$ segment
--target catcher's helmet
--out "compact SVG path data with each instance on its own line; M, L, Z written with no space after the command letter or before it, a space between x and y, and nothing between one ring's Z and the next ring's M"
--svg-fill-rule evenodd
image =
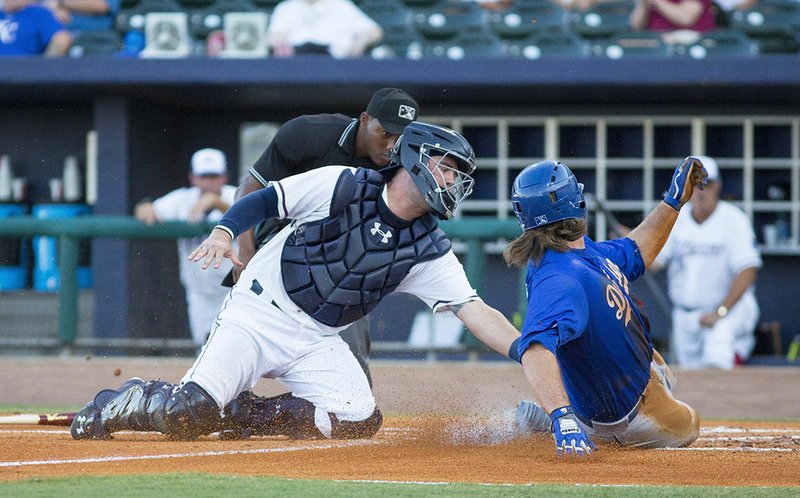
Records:
M453 217L460 203L471 193L474 180L471 176L475 169L475 155L472 147L463 136L447 128L420 122L410 122L397 141L391 153L390 166L402 166L410 175L427 203L438 217L445 220ZM443 157L451 157L456 160L458 171L442 163ZM446 171L454 171L455 181L448 186L445 181ZM442 156L431 171L429 165L430 156Z
M528 166L520 172L513 183L512 192L512 206L522 228L525 231L547 225L561 220L573 218L586 219L587 213L586 204L583 193L583 184L577 182L576 178L569 168L561 162L549 161L543 161Z

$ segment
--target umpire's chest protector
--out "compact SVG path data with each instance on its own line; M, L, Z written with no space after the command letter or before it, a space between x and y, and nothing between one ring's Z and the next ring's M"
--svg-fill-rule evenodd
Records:
M435 218L428 214L409 224L393 215L380 197L386 179L380 173L366 169L358 169L353 173L346 171L340 176L335 187L329 217L301 225L289 236L283 248L281 260L283 282L286 292L295 304L316 320L328 326L344 326L364 316L399 285L414 264L440 257L450 249L451 243L437 226Z

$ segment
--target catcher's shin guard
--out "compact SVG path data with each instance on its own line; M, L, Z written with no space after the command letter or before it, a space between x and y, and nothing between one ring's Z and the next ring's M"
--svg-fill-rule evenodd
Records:
M96 394L95 398L84 406L77 414L71 425L70 430L71 434L74 439L111 439L111 433L104 428L101 418L101 412L106 405L120 394L128 390L131 386L138 385L144 385L144 381L138 378L132 378L123 383L117 390L107 389L102 390Z
M377 409L364 421L339 421L335 415L329 413L322 415L325 419L322 424L324 432L320 428L316 419L318 410L311 402L288 393L269 398L256 396L252 391L244 391L233 401L226 406L224 422L226 430L221 433L222 439L240 439L255 435L267 436L284 435L294 439L308 439L331 438L343 439L354 438L368 438L375 434L382 424L382 413Z
M119 395L106 405L102 412L103 425L108 432L121 430L156 431L170 435L174 439L190 439L219 430L221 426L220 410L215 401L197 384L190 382L182 386L156 381L151 381L145 384L133 386Z

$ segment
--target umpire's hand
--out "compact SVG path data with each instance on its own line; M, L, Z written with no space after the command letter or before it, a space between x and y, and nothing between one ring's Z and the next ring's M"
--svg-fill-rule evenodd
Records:
M232 240L230 236L226 231L215 228L207 239L205 239L186 259L197 262L204 259L201 268L205 270L214 262L213 268L218 269L221 265L224 258L230 259L233 264L238 267L244 267L243 263L239 260L236 252L232 247Z

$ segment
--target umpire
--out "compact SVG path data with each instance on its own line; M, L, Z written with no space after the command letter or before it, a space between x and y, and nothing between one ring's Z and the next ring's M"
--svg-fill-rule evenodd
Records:
M382 88L374 93L365 111L360 113L359 118L351 118L341 114L302 115L287 122L280 127L271 143L242 180L236 192L235 200L265 187L271 182L327 165L341 165L374 169L380 169L388 164L391 150L407 125L418 117L419 107L416 101L405 91L395 88ZM262 246L287 224L287 220L270 220L239 236L239 259L246 265L258 249ZM340 333L363 369L371 386L372 381L368 365L370 342L368 326L368 317L364 317ZM242 269L234 268L222 284L231 286L237 281Z

